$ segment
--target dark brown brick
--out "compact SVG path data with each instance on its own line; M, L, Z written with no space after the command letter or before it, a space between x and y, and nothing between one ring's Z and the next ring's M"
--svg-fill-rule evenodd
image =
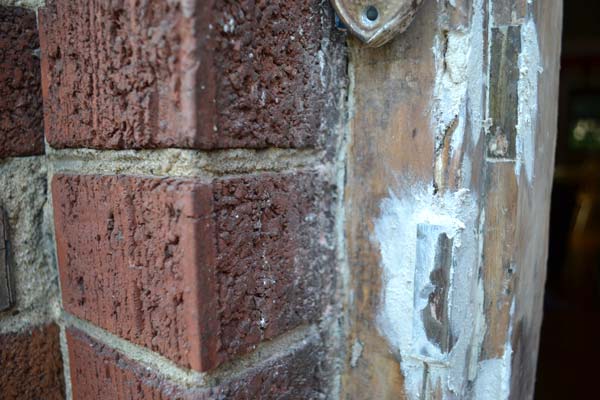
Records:
M59 329L55 324L42 327L34 328L27 332L11 333L0 335L0 398L7 400L35 400L40 399L55 400L64 399L64 385L62 363L59 342Z
M137 363L106 345L96 341L75 328L69 328L67 332L73 395L74 400L86 399L103 400L200 400L218 399L241 400L297 399L307 400L324 398L322 391L324 385L319 376L323 354L319 345L314 341L307 341L281 357L269 360L230 380L209 388L187 388L169 381L155 371Z
M198 79L200 86L207 90L199 93L200 110L210 110L211 118L201 117L199 132L202 146L227 147L313 147L323 141L326 127L320 124L333 113L328 100L337 93L329 94L330 66L327 61L330 52L342 42L328 41L332 18L327 3L317 0L294 1L278 0L267 1L247 0L239 1L214 0L205 2L201 8L199 29L207 39L203 41L201 58L212 59L212 63L201 70Z
M201 370L208 370L237 355L250 351L254 345L299 325L318 318L331 290L331 221L324 198L324 186L313 172L218 180L208 183L185 179L102 176L56 176L52 184L57 247L64 307L68 311L113 333L162 354L183 366Z
M35 52L39 50L39 42L37 29L36 16L34 11L18 7L0 6L0 158L15 156L23 156L43 154L44 150L43 127L42 97L39 59Z
M140 1L134 2L122 0L81 2L54 0L40 12L47 139L53 147L87 147L112 149L181 147L206 149L240 147L312 147L324 141L325 120L331 119L334 95L328 88L332 83L332 68L326 60L334 50L341 48L341 41L330 41L331 18L329 6L320 0L292 2L282 0L264 1L248 0L233 2L225 0Z

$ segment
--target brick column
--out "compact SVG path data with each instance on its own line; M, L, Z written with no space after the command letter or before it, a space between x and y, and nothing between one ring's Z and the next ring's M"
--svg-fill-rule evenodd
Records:
M327 398L333 389L334 363L329 355L338 345L335 330L338 320L335 220L338 188L336 180L337 124L341 118L340 103L346 83L343 39L332 28L332 13L328 5L316 0L302 2L209 0L81 2L54 0L40 10L45 129L50 163L56 246L63 307L61 325L65 327L73 399Z
M64 399L64 385L58 326L53 322L58 308L58 283L51 250L52 244L49 228L51 219L47 217L47 190L43 135L41 82L39 55L39 42L35 10L5 5L0 3L0 211L3 222L0 247L0 281L2 297L0 304L0 399Z

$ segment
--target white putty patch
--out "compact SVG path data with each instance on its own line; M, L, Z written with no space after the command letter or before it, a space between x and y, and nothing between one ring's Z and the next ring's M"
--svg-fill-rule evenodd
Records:
M383 270L383 287L381 305L377 320L380 331L388 341L396 356L401 358L401 363L406 382L406 389L409 399L420 399L426 362L429 370L429 381L438 382L457 394L463 393L467 385L467 354L475 333L473 328L479 308L472 300L477 293L477 287L472 287L477 278L478 235L476 230L477 218L476 196L465 189L439 196L434 194L432 185L415 185L400 194L390 190L389 197L383 200L380 207L381 214L375 225L375 238L380 247ZM442 232L453 239L453 251L454 259L449 297L452 299L449 309L451 331L455 341L450 352L444 355L438 345L429 341L421 319L421 313L427 302L423 302L415 295L416 281L427 282L430 278L431 270L430 266L417 265L417 229L420 224L436 226L436 232Z
M513 298L510 311L510 320L509 329L502 358L490 359L479 362L478 369L478 374L474 384L474 393L473 398L479 400L508 400L510 395L511 368L513 350L511 341L512 337L513 319L515 307L515 302Z
M519 65L520 75L518 85L518 117L516 147L517 155L517 161L515 167L515 172L518 177L524 168L529 183L531 184L534 176L535 156L535 140L537 124L538 102L538 86L539 74L543 71L541 63L540 52L536 27L534 21L530 19L521 26L521 52L519 56Z
M398 185L407 189L400 193L390 191L389 195L380 205L380 216L375 223L375 239L380 248L383 271L383 286L381 304L377 318L378 328L389 344L392 351L401 362L408 400L421 400L424 390L430 389L432 384L439 384L445 399L506 400L510 393L512 350L511 342L513 318L515 307L514 300L510 310L510 324L503 358L479 361L479 356L485 333L484 296L483 284L478 275L480 258L483 249L480 235L485 217L478 213L477 195L465 189L440 195L433 194L432 184ZM423 262L424 257L418 257L418 246L417 229L422 224L434 227L431 231L434 237L426 238L426 242L433 242L441 232L453 239L453 259L448 299L450 328L454 342L449 353L443 353L438 344L429 339L422 320L422 312L428 305L428 293L423 296L418 294L429 285L433 290L431 263ZM435 249L431 248L433 258Z

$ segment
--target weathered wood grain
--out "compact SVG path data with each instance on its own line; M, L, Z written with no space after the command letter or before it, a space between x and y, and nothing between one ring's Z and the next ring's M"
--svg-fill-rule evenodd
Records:
M410 181L430 180L432 171L434 142L427 114L433 89L430 83L435 79L434 58L431 50L436 32L436 4L430 1L425 3L423 8L407 31L388 45L378 49L370 49L362 46L358 40L350 39L350 61L354 83L351 129L352 135L348 157L348 172L345 198L348 207L347 232L348 256L351 272L351 295L349 307L350 331L348 337L349 352L355 346L362 345L362 354L354 367L349 366L342 379L344 399L404 399L404 379L396 356L391 352L388 344L377 328L376 316L381 297L382 283L379 249L371 239L381 199L388 195L389 186L396 183L397 173L411 170L411 176L405 176Z
M519 57L521 50L521 30L519 26L504 26L502 27L492 27L491 32L491 59L495 61L490 65L489 89L490 95L489 115L491 126L487 133L488 148L487 153L488 157L514 160L516 156L516 132L518 121L518 107Z

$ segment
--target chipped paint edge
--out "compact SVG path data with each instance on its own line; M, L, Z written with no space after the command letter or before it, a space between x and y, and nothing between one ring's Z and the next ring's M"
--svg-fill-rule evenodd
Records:
M519 66L520 76L518 84L518 123L516 127L517 133L517 161L515 167L515 174L519 177L523 168L528 182L531 186L535 173L534 169L535 163L535 139L537 126L538 100L538 91L539 75L543 72L537 29L534 20L530 18L522 25L521 34L521 44L522 48L519 58Z

